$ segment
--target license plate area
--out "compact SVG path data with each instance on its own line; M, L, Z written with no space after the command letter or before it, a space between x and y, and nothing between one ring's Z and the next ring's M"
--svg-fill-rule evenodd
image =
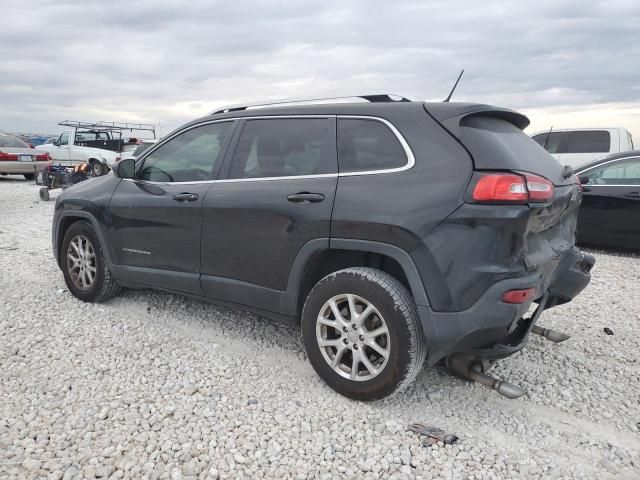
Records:
M19 158L20 161L23 162L32 162L34 157L29 155L20 155Z

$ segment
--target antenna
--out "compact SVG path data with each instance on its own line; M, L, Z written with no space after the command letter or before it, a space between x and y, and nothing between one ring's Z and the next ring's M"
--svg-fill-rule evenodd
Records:
M550 136L553 131L553 125L552 125L545 139L544 145L544 149L547 150L547 147Z
M462 69L451 91L444 101L442 102L449 102L460 80L464 72L464 69Z

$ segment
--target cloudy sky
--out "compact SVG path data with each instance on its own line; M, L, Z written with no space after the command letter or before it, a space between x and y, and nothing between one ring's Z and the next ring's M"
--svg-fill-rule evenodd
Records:
M433 0L249 1L82 0L2 0L0 38L0 131L58 132L57 122L63 119L137 121L158 123L164 133L221 105L258 99L391 92L432 100L444 99L462 67L466 72L453 100L489 103L519 109L532 119L532 130L578 126L623 126L629 128L640 145L640 4L639 0L573 1L437 1Z

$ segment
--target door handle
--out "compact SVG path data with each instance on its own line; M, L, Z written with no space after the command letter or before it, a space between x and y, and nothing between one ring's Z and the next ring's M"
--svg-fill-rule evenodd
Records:
M294 203L315 203L323 201L326 197L322 194L318 193L300 192L295 194L291 194L287 196L287 200Z
M200 196L198 194L185 192L186 193L183 193L177 194L172 197L173 199L179 202L189 201L190 202L197 200Z
M640 192L631 192L629 193L624 195L625 197L634 198L640 198Z

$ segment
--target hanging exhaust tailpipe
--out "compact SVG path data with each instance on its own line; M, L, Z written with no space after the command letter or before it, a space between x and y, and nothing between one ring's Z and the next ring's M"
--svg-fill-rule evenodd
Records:
M446 363L448 369L455 374L465 379L476 382L491 388L507 398L514 399L522 396L526 394L525 390L518 386L498 379L490 376L485 373L482 361L473 355L467 354L454 354L447 358Z
M534 325L531 331L533 333L541 336L555 343L560 343L570 338L570 336L561 332L554 330L541 327L537 325Z

